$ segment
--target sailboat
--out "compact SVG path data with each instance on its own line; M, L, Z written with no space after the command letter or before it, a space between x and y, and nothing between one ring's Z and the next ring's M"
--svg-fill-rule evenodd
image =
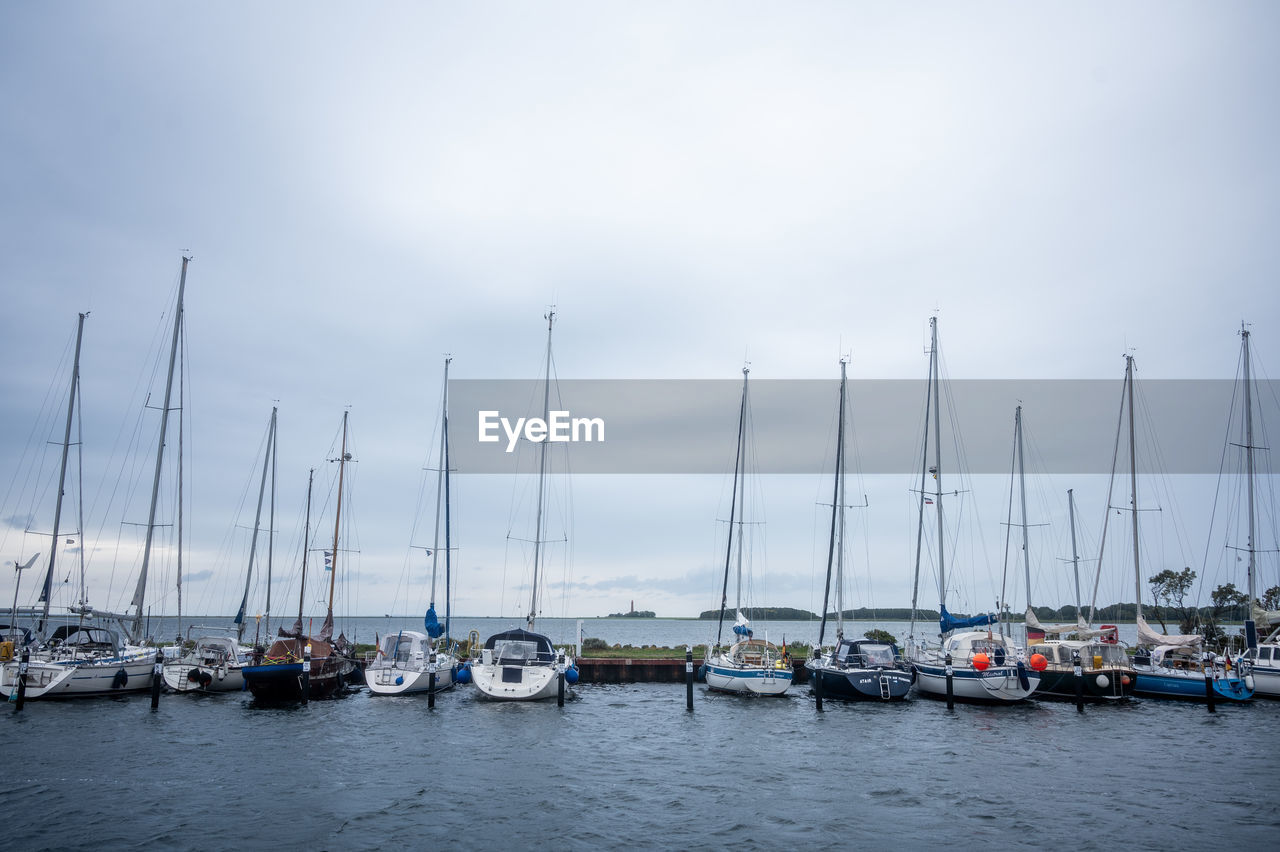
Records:
M446 690L453 686L457 660L450 637L451 535L449 508L449 498L448 375L451 358L445 357L441 413L440 465L437 471L436 519L433 545L430 552L432 560L430 601L423 620L426 633L415 631L402 631L384 636L378 646L376 659L365 668L364 677L372 695L396 695ZM440 530L442 517L444 527L445 621L441 625L435 606L435 598L440 550Z
M931 333L930 362L919 507L915 575L908 657L917 674L917 687L922 696L948 697L948 682L955 700L996 704L1010 704L1026 700L1039 685L1040 675L1029 667L1024 650L1016 646L1010 638L990 629L997 619L993 613L966 618L953 617L946 609L947 584L946 579L940 426L939 360L937 317L930 318ZM936 512L940 611L940 644L936 646L917 641L914 635L925 515L928 504ZM933 465L928 464L929 420L932 411ZM933 492L925 492L930 474L934 483ZM987 630L968 629L987 625Z
M344 412L339 467L332 551L327 554L326 571L330 571L326 618L317 637L305 635L303 625L308 547L310 540L310 516L314 468L309 475L307 501L302 550L302 576L300 581L298 618L290 631L279 630L279 636L264 652L260 646L255 648L252 661L242 669L246 687L258 701L287 701L330 698L341 695L357 669L352 646L343 634L333 639L333 606L339 562L339 537L346 463L352 458L347 451L348 412Z
M736 451L724 577L715 645L708 647L703 669L708 689L724 692L768 696L782 696L793 681L794 672L788 655L766 639L755 639L749 621L742 611L742 587L744 526L742 501L745 496L747 451L746 432L749 403L748 384L749 368L744 366ZM723 625L727 606L727 587L736 552L737 592L733 632L737 639L727 648L721 647Z
M1140 556L1134 402L1134 358L1127 354L1121 412L1127 407L1131 490L1129 509L1132 519L1133 559L1136 601L1137 647L1133 662L1136 677L1135 694L1142 696L1206 700L1206 681L1221 701L1248 701L1254 690L1246 684L1238 668L1232 669L1224 661L1211 659L1200 650L1204 638L1196 634L1164 634L1153 629L1144 619L1142 607L1142 578Z
M1253 384L1250 350L1250 331L1242 324L1241 333L1242 343L1243 425L1242 446L1245 451L1245 473L1247 489L1247 518L1248 530L1245 549L1247 553L1246 619L1244 625L1245 651L1244 662L1251 670L1245 674L1246 683L1252 681L1255 697L1280 698L1280 611L1266 611L1260 604L1256 596L1257 573L1257 510L1255 450L1262 449L1254 444ZM1260 628L1269 632L1261 643L1258 638Z
M249 662L252 649L243 644L251 583L254 571L264 498L270 480L271 496L269 508L266 584L266 631L270 634L270 597L274 531L276 438L278 409L273 407L270 417L258 493L257 505L246 570L244 593L234 621L234 638L230 633L201 635L196 638L191 649L176 659L165 663L163 670L165 686L173 692L221 692L244 690L243 667Z
M845 535L845 429L847 402L846 359L842 359L839 398L839 420L837 432L835 478L822 619L813 658L805 662L815 689L828 696L852 699L897 700L906 698L914 681L914 673L902 664L900 652L895 644L866 638L845 638L843 630L843 575ZM837 593L835 646L828 653L822 654L833 573L833 565Z
M1075 578L1077 619L1075 623L1045 624L1040 622L1031 605L1031 577L1023 430L1023 410L1021 404L1015 408L1015 473L1020 496L1023 563L1028 602L1024 620L1030 666L1041 674L1035 697L1077 698L1077 688L1082 697L1091 700L1111 700L1131 697L1136 680L1128 656L1116 640L1114 631L1094 630L1084 619L1080 601L1079 562L1075 534L1074 493L1068 490L1068 499ZM1010 516L1009 529L1014 526Z
M499 632L487 638L482 648L480 662L473 662L471 669L473 682L482 697L487 699L523 701L544 699L558 696L564 682L572 683L576 678L576 670L563 654L558 655L550 639L534 630L538 604L539 583L544 539L544 502L546 494L547 458L547 440L539 442L539 464L530 607L526 619L526 627ZM548 326L543 399L543 423L549 419L552 330L555 314L554 309L545 315Z
M0 668L0 693L16 697L20 678L25 678L25 700L108 695L149 690L156 675L156 649L136 644L142 633L147 577L151 558L175 371L184 319L183 308L187 268L190 258L183 256L177 296L147 526L140 571L129 615L93 609L84 598L71 611L79 617L75 622L58 625L50 631L49 616L61 513L72 427L79 382L79 362L85 313L79 319L54 522L53 543L43 587L37 632L42 638L23 673L21 663L13 660ZM103 622L115 622L119 627L106 627Z

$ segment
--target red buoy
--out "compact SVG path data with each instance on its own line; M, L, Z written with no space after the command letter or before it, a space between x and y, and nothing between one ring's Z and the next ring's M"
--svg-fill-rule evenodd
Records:
M989 666L989 659L986 653L980 652L974 655L972 659L973 668L980 672L986 670Z
M1041 672L1047 668L1048 663L1046 658L1041 654L1037 653L1030 656L1030 666L1034 671Z

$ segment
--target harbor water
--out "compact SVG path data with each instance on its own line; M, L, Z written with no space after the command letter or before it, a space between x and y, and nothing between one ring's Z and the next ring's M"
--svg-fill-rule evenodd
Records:
M1019 848L1128 849L1271 848L1280 829L1273 769L1280 760L1280 701L1217 707L1147 699L1077 711L1073 704L1036 701L1013 707L956 706L918 698L895 704L825 702L819 713L807 686L797 685L782 699L755 699L709 693L699 684L689 713L683 684L579 685L566 705L489 703L465 685L439 696L432 711L425 697L380 698L363 691L306 706L259 707L246 692L211 696L165 695L154 713L147 695L31 703L20 713L0 712L5 849L389 849L447 845L481 849L718 848Z

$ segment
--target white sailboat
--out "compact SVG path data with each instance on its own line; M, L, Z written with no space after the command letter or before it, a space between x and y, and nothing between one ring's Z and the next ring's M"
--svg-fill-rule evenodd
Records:
M549 637L534 631L538 603L541 564L544 543L544 502L546 494L547 459L547 442L539 442L539 469L537 483L537 506L533 547L533 573L530 604L525 627L500 632L488 637L483 646L480 659L471 666L472 679L481 696L491 700L525 701L557 697L565 683L576 681L576 670L565 654L558 654ZM545 316L548 324L542 421L548 421L550 399L552 330L555 314L554 309Z
M273 406L269 422L259 486L255 517L247 563L243 596L234 620L234 636L229 631L198 636L189 650L176 659L165 663L163 673L166 688L175 692L228 692L244 690L243 668L251 661L252 648L243 644L246 625L250 590L257 556L257 547L264 501L269 481L271 495L268 513L265 618L266 634L270 636L271 586L274 534L276 440L278 409Z
M43 639L26 666L16 659L0 666L0 694L16 697L22 679L25 700L108 695L148 690L157 674L156 648L133 644L142 631L148 570L151 558L175 371L183 325L183 305L188 257L183 257L176 304L145 541L137 585L131 602L132 614L120 614L96 610L83 600L72 609L78 620L47 631L62 502L74 409L79 379L79 361L84 315L80 315L55 516L53 542L42 594L43 605L38 630ZM103 626L104 619L117 622L119 629Z
M744 366L728 538L720 609L715 645L709 646L703 666L705 680L709 689L731 693L768 696L782 696L793 681L794 671L788 655L766 639L756 639L749 621L742 612L742 586L744 551L744 523L742 515L746 481L746 433L749 404L748 384L749 368ZM728 580L736 551L737 591L733 632L737 638L728 648L721 648L723 622L726 613Z
M1242 342L1243 426L1242 445L1245 452L1245 472L1247 492L1247 523L1248 529L1245 550L1247 554L1246 620L1244 626L1245 648L1244 659L1251 670L1246 676L1246 682L1251 680L1255 697L1280 698L1280 611L1267 611L1260 606L1256 591L1258 570L1256 468L1255 450L1264 448L1255 446L1254 426L1252 369L1249 343L1251 334L1242 323L1241 334ZM1264 631L1265 641L1259 642L1259 629Z
M947 582L945 556L943 502L940 424L939 360L937 322L936 317L930 319L931 333L930 364L923 460L919 498L919 512L911 632L908 642L908 658L917 673L917 688L920 694L931 697L947 697L949 683L955 700L995 704L1012 704L1028 699L1039 684L1040 675L1029 667L1025 652L1009 638L989 628L997 619L993 613L966 618L955 618L946 610ZM937 523L937 547L940 611L938 645L917 641L914 636L925 513L928 505L933 507ZM933 463L928 464L929 420L932 411ZM933 477L933 491L927 491L929 475ZM986 630L968 629L985 626Z
M414 631L401 631L381 638L375 660L366 666L364 676L372 695L398 695L446 690L454 685L457 659L449 632L450 620L451 559L452 552L449 507L450 476L449 463L448 375L451 358L445 357L441 413L441 440L437 473L436 513L434 539L432 549L431 594L424 620L425 633ZM435 607L442 519L444 528L445 622L440 623Z

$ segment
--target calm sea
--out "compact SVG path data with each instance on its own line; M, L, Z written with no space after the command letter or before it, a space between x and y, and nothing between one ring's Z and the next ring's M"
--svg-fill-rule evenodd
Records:
M579 685L565 706L483 703L468 686L443 694L430 711L425 697L373 698L366 691L304 707L260 707L246 694L164 697L154 713L147 695L28 704L21 714L0 708L4 849L387 849L444 846L487 849L708 848L1017 848L1128 849L1273 848L1280 831L1275 775L1280 753L1280 701L1221 707L1212 715L1201 705L1143 699L1079 712L1070 704L1039 702L1007 708L955 707L919 698L895 705L825 703L821 714L803 685L778 700L713 695L696 686L694 712L686 712L683 684ZM586 635L627 637L583 628Z

